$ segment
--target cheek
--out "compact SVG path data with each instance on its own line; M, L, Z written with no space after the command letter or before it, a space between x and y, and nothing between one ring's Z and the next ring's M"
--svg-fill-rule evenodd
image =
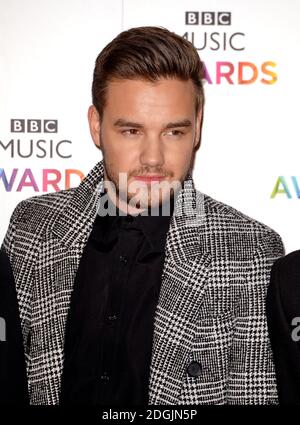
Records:
M104 130L103 133L102 144L104 147L104 149L106 156L114 157L118 157L121 152L123 147L122 144L118 138L113 132Z
M189 148L185 147L184 149L182 148L183 149L172 150L172 152L167 152L165 156L166 162L173 171L175 173L179 176L183 172L188 169L190 164L193 152L193 149L189 147Z
M111 167L117 172L127 172L132 168L136 166L136 161L137 163L138 156L134 149L130 149L127 145L126 147L116 143L111 143L104 151L105 159L107 163L111 164Z

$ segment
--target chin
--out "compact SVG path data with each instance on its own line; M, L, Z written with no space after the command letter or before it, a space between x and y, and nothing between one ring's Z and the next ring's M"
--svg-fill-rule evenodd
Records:
M156 209L161 207L165 204L169 204L173 199L173 197L166 196L164 197L160 196L159 198L151 199L151 198L139 200L137 196L131 196L127 203L136 208L144 210L145 209L149 209L151 208Z

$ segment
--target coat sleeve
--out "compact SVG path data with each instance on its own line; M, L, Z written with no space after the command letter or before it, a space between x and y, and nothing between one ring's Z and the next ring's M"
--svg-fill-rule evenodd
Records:
M278 390L279 403L283 405L300 404L300 316L300 251L298 251L276 261L272 269L270 285L268 290L267 301L267 314L270 337L274 358Z
M265 303L267 290L269 284L271 267L275 260L284 254L284 248L280 237L274 231L268 231L259 241L248 273L245 277L243 288L235 307L235 322L233 332L233 340L231 350L231 357L228 388L228 403L264 405L265 404L278 404L278 399L274 366L272 352L268 332Z

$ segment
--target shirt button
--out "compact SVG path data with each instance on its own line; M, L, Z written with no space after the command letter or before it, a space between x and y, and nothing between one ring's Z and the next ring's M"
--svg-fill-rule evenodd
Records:
M192 361L188 366L187 368L187 372L189 376L194 377L199 377L201 375L202 367L200 363L196 361Z
M106 321L107 323L111 323L115 322L118 318L117 315L113 314L106 316Z
M126 256L120 255L119 260L121 262L125 264L128 262L128 258Z
M107 373L108 372L104 372L100 377L100 380L103 382L108 382L110 378Z
M130 223L133 221L133 217L131 215L127 215L129 216L126 216L126 220L129 224Z

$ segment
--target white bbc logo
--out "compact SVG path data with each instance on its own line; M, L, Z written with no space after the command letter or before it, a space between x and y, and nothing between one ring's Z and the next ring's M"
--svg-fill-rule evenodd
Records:
M26 133L24 132L31 133L57 133L58 129L58 121L54 120L44 119L45 120L37 119L11 119L11 132L14 133Z
M190 11L185 13L185 24L188 25L231 25L231 12L202 12Z

